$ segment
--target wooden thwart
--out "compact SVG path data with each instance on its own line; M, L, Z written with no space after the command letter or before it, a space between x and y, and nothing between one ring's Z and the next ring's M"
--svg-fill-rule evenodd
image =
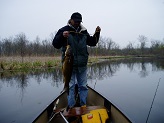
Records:
M90 113L90 111L97 109L105 109L105 107L103 106L89 106L85 107L75 107L68 110L69 111L64 110L63 115L66 117L76 116L80 116L85 114Z

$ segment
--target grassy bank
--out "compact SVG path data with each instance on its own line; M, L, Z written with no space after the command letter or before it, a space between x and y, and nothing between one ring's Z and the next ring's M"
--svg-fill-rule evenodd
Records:
M41 69L57 67L61 67L61 57L59 56L57 57L23 57L23 59L20 57L0 57L0 72L7 71L22 70L20 71L24 70L28 70ZM133 57L131 56L100 56L94 57L96 56L90 56L88 61L88 65L93 64L104 60L111 59L109 60L116 59Z
M22 58L20 57L1 57L0 60L0 71L4 71L8 70L12 71L17 70L31 70L36 69L49 68L59 66L61 66L61 62L60 57L24 57L22 62Z

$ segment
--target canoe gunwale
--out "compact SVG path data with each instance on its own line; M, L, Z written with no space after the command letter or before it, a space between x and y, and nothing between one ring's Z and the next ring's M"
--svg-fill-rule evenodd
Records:
M127 114L120 108L114 103L110 100L105 97L100 93L91 87L89 86L87 86L89 90L89 91L93 91L97 96L101 97L101 100L103 100L103 104L109 112L110 113L111 113L112 108L116 111L120 113L129 123L133 123L132 122L131 118L130 120ZM39 115L36 115L35 119L33 119L32 123L34 123L43 115L45 114L43 113L47 113L48 117L50 117L52 112L53 112L53 109L54 105L58 99L62 99L63 96L66 96L66 92L63 92L59 95L53 100L49 103L50 104L46 106L48 107L46 107L41 111L39 111L41 112L37 114ZM65 103L67 103L66 101Z
M131 123L132 123L132 121L124 111L120 108L118 107L120 106L118 106L110 100L108 99L99 92L92 88L93 87L88 86L87 87L96 93L103 98L104 98L104 105L110 112L109 107L110 109L112 105L117 111L118 111ZM108 105L110 102L110 108Z
M32 120L32 123L35 123L41 115L47 111L48 111L48 116L50 116L52 112L53 109L52 106L54 107L54 102L55 102L61 97L65 94L65 91L63 92L56 97L56 98L50 101L51 102L47 104L50 104L48 105L35 116L37 117L33 117L36 119ZM51 111L51 109L52 109L52 110Z

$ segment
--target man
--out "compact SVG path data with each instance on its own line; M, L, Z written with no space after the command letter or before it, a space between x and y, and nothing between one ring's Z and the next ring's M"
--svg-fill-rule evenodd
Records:
M62 48L62 59L64 58L66 47L66 45L70 45L72 49L74 58L73 65L73 70L71 78L69 85L70 89L69 88L68 103L68 107L70 108L74 107L75 103L75 93L74 95L75 89L75 85L77 82L80 100L80 106L86 106L86 101L88 92L87 83L87 68L88 56L87 45L90 46L96 46L96 45L98 42L100 34L101 29L98 25L93 36L90 36L85 27L81 25L82 20L82 16L80 13L76 12L72 14L70 20L68 21L68 25L65 26L58 30L53 40L53 46L58 49Z

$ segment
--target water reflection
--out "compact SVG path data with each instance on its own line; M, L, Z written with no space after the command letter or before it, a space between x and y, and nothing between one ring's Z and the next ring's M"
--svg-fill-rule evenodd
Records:
M147 104L151 103L152 100L151 95L154 94L154 84L156 88L155 80L161 75L160 71L162 71L162 76L164 69L164 60L145 58L147 59L139 58L135 59L129 59L111 60L107 60L88 66L88 83L93 80L95 82L96 79L97 84L96 89L100 88L100 90L105 91L104 94L114 99L119 102L125 108L127 103L133 107L139 106L136 108L140 109L145 108L142 110L147 109ZM32 71L23 71L25 72L16 71L6 72L0 73L0 109L4 111L4 112L0 114L0 122L7 123L16 120L20 122L28 122L30 117L32 118L38 112L46 106L44 105L50 102L46 100L54 99L59 94L63 87L63 78L61 68L53 68L51 69L43 69ZM131 116L137 121L144 121L145 117L145 111L140 112L135 109L135 111L128 107L127 109L130 113L128 114L136 114ZM154 78L151 78L153 71L160 74ZM135 117L142 113L143 117L139 120ZM124 94L126 94L126 98L129 98L128 102L123 102L124 98L125 98ZM159 98L161 104L163 107L163 102L162 98ZM139 79L147 77L147 81ZM36 107L31 111L29 107ZM103 80L105 80L104 83L97 83ZM138 93L144 91L145 95ZM131 73L135 76L129 77ZM109 82L105 82L109 80L110 77L111 81ZM132 82L135 78L136 82ZM27 114L23 114L25 110ZM136 97L139 99L136 102ZM147 94L145 91L147 88ZM20 92L18 95L18 89ZM129 91L132 92L129 95ZM160 92L160 88L159 89L158 93ZM143 103L145 100L145 105ZM10 109L9 111L5 109ZM141 106L145 107L140 108ZM122 79L126 78L126 80ZM10 117L10 119L7 118Z
M120 65L119 64L115 64L114 62L114 64L109 61L102 61L104 62L94 64L88 67L88 79L91 79L96 80L94 79L102 80L104 78L113 76L117 70L118 70Z
M131 71L135 71L136 67L140 69L140 72L137 74L141 77L145 77L149 75L149 72L147 71L148 67L148 62L151 66L152 64L152 71L159 71L164 69L164 60L155 59L145 58L138 58L136 59L129 59L111 60L106 60L99 63L94 64L89 66L88 69L88 79L94 80L96 79L101 80L107 77L111 77L115 75L116 72L120 70L121 65L126 65L129 70ZM38 84L40 84L41 80L41 78L47 79L51 77L52 77L53 82L51 83L53 87L54 86L58 87L61 83L63 80L61 68L55 68L46 70L45 69L32 71L24 72L19 71L13 72L15 71L7 72L1 72L0 75L0 81L1 79L0 87L0 91L2 87L4 82L7 83L8 86L15 86L22 89L22 91L28 86L29 78L29 77L33 77ZM13 80L17 81L15 82L17 83L13 83Z
M52 68L54 69L39 70L24 72L18 71L20 72L15 71L17 72L10 71L8 72L4 71L6 72L1 72L0 75L0 81L1 79L0 87L2 88L3 83L7 83L8 86L16 86L18 88L22 88L23 91L28 85L29 81L28 79L32 77L39 85L40 83L42 78L45 79L49 79L47 78L52 77L53 81L52 85L54 86L58 86L58 82L61 82L62 80L62 73L60 68ZM16 81L16 83L12 83L15 81Z
M149 75L149 73L147 69L148 69L148 64L152 65L152 71L159 71L163 69L164 69L164 60L155 59L145 58L137 58L133 59L122 59L115 61L116 60L112 61L108 60L109 61L104 61L100 63L94 64L89 67L88 68L88 79L98 79L100 80L106 77L110 77L115 75L116 72L120 70L121 65L125 65L130 71L135 71L136 68L139 68L140 70L141 71L137 74L141 77L145 77Z

